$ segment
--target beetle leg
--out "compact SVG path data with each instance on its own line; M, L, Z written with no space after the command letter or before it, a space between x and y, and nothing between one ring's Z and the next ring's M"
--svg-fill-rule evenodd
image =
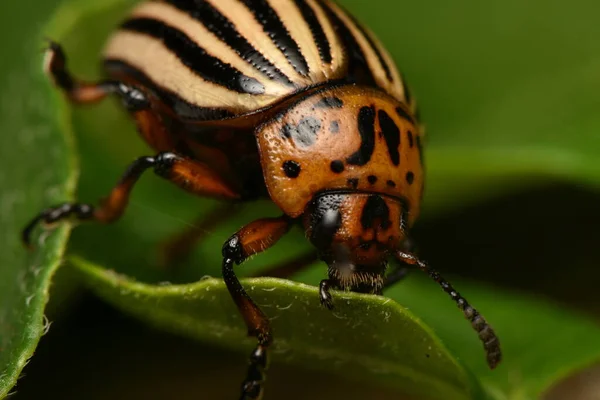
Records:
M171 152L163 152L154 157L142 157L133 162L128 168L118 184L114 187L109 196L102 200L98 208L88 204L67 203L46 209L36 216L25 228L22 233L22 241L30 247L30 234L39 223L52 224L73 216L79 221L92 220L104 223L109 223L119 219L127 207L131 191L143 172L152 167L156 174L168 180L191 193L216 198L234 200L239 198L238 193L220 178L217 174L202 163L184 158Z
M160 264L164 267L181 264L190 254L194 246L205 238L207 234L216 228L223 222L233 217L240 209L237 203L229 203L219 204L216 208L200 218L191 226L169 238L160 246Z
M57 86L61 88L72 102L84 104L97 102L114 93L119 95L127 109L131 111L137 111L148 107L149 103L144 94L140 91L133 87L118 81L107 80L96 83L83 82L74 78L68 69L66 63L66 56L61 46L57 42L49 41L48 47L46 51L45 68L46 72Z
M406 264L417 267L427 274L443 288L457 304L478 334L481 341L482 341L487 354L487 361L490 368L495 368L502 358L499 340L492 328L478 311L474 308L436 271L412 254L402 251L396 252L396 258L400 261Z
M290 228L291 221L286 215L278 218L267 218L254 221L243 228L227 240L223 247L223 262L222 269L223 277L230 294L243 318L248 329L248 335L256 337L259 342L251 354L246 377L242 385L241 400L253 400L261 398L263 386L265 379L264 373L267 367L267 350L272 340L272 334L268 318L252 300L239 281L234 270L234 264L240 264L249 257L265 250L275 244Z
M330 289L332 285L330 280L326 279L320 282L319 289L319 295L321 304L331 311L334 307L333 303L333 299L331 294Z
M394 266L394 268L385 278L383 289L385 289L397 283L402 280L408 275L409 271L405 263L401 263L405 265L398 265ZM399 247L401 251L406 253L415 254L416 248L416 243L410 237L406 237L402 242Z

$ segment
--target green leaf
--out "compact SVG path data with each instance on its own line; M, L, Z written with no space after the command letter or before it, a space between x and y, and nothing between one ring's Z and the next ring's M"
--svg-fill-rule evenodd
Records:
M3 54L0 69L0 132L0 189L0 335L0 398L4 398L14 384L49 324L44 318L44 308L48 300L50 281L60 262L70 229L67 224L35 241L38 251L28 252L20 241L20 231L33 216L48 204L72 199L74 190L76 174L70 125L66 123L65 112L42 72L42 48L44 44L38 27L52 8L52 1L31 7L23 2L0 5L0 15L15 18L0 24L0 37Z
M320 306L317 287L273 278L244 279L243 283L249 293L272 320L274 335L273 360L326 370L365 380L377 380L404 393L436 399L468 398L473 399L489 398L519 400L539 398L552 384L572 371L585 367L600 359L600 326L589 318L532 297L461 282L455 283L491 322L501 340L504 360L496 370L489 370L480 344L470 326L438 287L425 277L411 277L388 292L385 297L333 291L337 309L332 313ZM88 286L97 294L119 308L164 330L246 351L252 348L253 340L245 338L245 327L221 279L208 278L188 285L150 285L134 281L113 271L78 258L72 258L71 262ZM454 353L450 354L428 326L414 316L419 315L432 326ZM474 372L485 389L485 394L464 368L462 362Z
M320 305L317 287L272 278L257 278L244 281L250 295L269 314L275 334L272 357L277 362L292 362L331 371L332 369L349 377L376 379L412 395L443 399L479 399L484 397L477 383L447 351L430 329L402 306L381 296L372 296L353 293L337 293L335 300L336 308L333 313ZM99 295L123 310L162 329L248 352L255 344L255 339L246 338L246 329L222 280L210 278L192 284L153 286L133 281L112 271L77 258L70 261L81 274L81 278Z
M571 374L600 361L600 325L595 319L564 307L543 297L502 290L484 285L452 280L461 293L476 306L493 326L500 339L504 357L500 366L495 370L489 370L483 361L480 351L473 338L473 331L450 310L451 306L445 296L434 293L439 289L422 277L411 277L390 290L385 295L404 305L431 326L449 348L478 378L488 393L495 398L511 400L538 399L555 383Z

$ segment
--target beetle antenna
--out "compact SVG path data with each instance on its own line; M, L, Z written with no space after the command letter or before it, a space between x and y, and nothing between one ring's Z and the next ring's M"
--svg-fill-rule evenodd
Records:
M451 284L447 281L435 270L428 266L425 262L420 260L412 254L399 251L395 255L400 261L418 268L429 275L434 281L438 283L447 294L455 301L457 305L463 312L466 318L470 321L472 326L477 332L479 337L482 342L487 355L487 361L490 368L494 369L502 358L499 340L492 328L481 314L473 307L453 288Z

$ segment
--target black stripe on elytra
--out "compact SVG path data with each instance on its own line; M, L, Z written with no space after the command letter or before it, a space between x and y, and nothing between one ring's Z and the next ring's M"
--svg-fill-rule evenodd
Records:
M370 160L374 151L375 141L375 106L365 106L360 109L358 117L358 128L361 139L361 144L359 149L346 160L348 164L361 166L367 164Z
M243 74L232 66L211 55L182 32L160 21L149 18L135 18L127 21L120 27L124 30L141 33L160 40L182 63L199 76L208 81L239 93L256 94L264 94L265 88L259 81Z
M383 136L385 140L387 145L390 158L393 164L397 167L400 163L400 157L399 148L401 140L400 137L400 130L396 124L390 116L383 110L379 110L378 114L379 116L379 122Z
M331 46L327 37L312 7L304 0L295 0L295 3L309 27L313 36L313 38L318 49L322 61L327 64L331 64L332 60Z
M405 119L414 124L416 123L413 117L401 107L397 107L396 110L397 114L402 118Z
M333 96L328 96L330 97L325 97L318 101L315 105L316 108L331 108L338 109L343 108L344 104L343 100L337 97Z
M298 43L291 37L289 32L276 12L270 5L268 0L239 0L252 12L255 18L262 26L263 30L277 47L285 56L292 67L300 74L307 77L309 72L309 67L307 62L299 47Z
M158 86L154 81L141 71L122 60L116 59L108 59L104 60L104 68L113 76L128 76L132 78L157 97L178 116L184 120L193 120L197 121L216 120L232 117L235 114L226 109L220 108L199 107L183 99L177 94L165 88Z
M412 100L412 96L410 90L410 89L407 84L403 77L400 79L402 80L402 84L405 100L406 104L410 105Z
M199 22L207 29L226 44L240 56L245 61L270 79L288 86L295 86L288 76L287 76L271 62L260 52L243 36L238 31L233 23L209 2L205 0L167 0L167 3L186 13Z
M328 18L331 22L338 37L341 42L348 57L348 76L351 81L377 86L372 72L368 65L366 58L359 44L349 28L327 2L321 1L321 4Z
M392 82L394 81L390 66L389 65L384 58L381 52L379 46L375 42L372 36L356 18L352 14L348 13L347 14L351 19L354 24L363 35L367 41L369 45L375 53L386 75L387 80Z
M386 230L390 227L392 223L390 219L390 211L388 206L384 199L379 195L370 195L367 200L363 208L360 221L363 229L380 228ZM380 223L378 227L374 227L375 219L380 219Z

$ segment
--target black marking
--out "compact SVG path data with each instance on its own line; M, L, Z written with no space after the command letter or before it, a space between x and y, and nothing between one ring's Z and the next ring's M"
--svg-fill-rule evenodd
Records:
M375 141L375 106L365 106L360 109L358 117L358 128L361 138L361 144L359 150L349 157L347 160L348 164L362 166L369 162L374 151Z
M397 114L402 118L407 120L412 123L415 124L415 121L413 117L406 111L401 107L397 107L396 110Z
M354 189L358 189L357 188L359 184L359 179L357 178L349 178L347 181L348 185L353 187Z
M259 81L243 74L231 65L224 63L218 58L211 55L182 32L157 20L149 18L135 18L127 21L121 26L121 29L145 34L159 40L175 55L179 58L182 63L199 76L208 81L240 93L255 94L264 94L265 88Z
M383 110L379 110L378 114L379 116L379 123L388 148L389 155L392 162L397 167L400 163L400 157L399 148L401 139L400 138L400 130L396 124L390 116Z
M408 130L407 133L409 143L409 147L412 148L414 147L414 140L412 131Z
M350 81L369 85L378 86L371 70L369 67L364 54L354 35L328 3L321 1L324 11L331 22L338 37L342 42L345 51L349 58L348 63L348 77Z
M310 241L319 249L326 249L332 244L334 236L342 224L342 217L339 209L345 197L343 194L326 194L315 199L311 206L311 230Z
M419 156L420 160L422 166L424 162L424 157L422 144L421 137L420 135L416 135L416 142L419 153Z
M292 87L296 85L288 77L272 63L243 36L238 31L233 23L209 2L205 0L167 0L167 2L182 11L186 13L199 22L217 37L225 43L243 59L270 79Z
M255 18L262 26L264 31L276 46L285 56L292 67L300 74L307 77L309 73L309 67L305 58L301 52L298 44L290 35L284 24L274 9L269 4L268 0L240 0L253 14Z
M335 173L340 173L344 171L345 167L343 161L339 160L335 160L331 162L330 166L331 170Z
M330 43L312 7L306 3L306 0L295 0L296 5L301 12L303 17L310 29L319 52L321 59L324 63L329 64L332 62L332 56Z
M339 109L343 107L344 105L343 101L339 98L334 96L329 96L331 97L325 97L323 98L315 104L315 108L328 108Z
M415 177L413 172L412 171L408 171L406 174L406 180L409 185L412 185Z
M291 139L298 145L304 147L308 147L314 144L317 138L317 134L321 128L321 122L317 119L313 117L306 117L299 122L297 126L289 124L284 125L282 134L286 138Z
M378 181L378 180L377 176L371 175L369 175L367 179L370 184L373 185Z
M412 98L410 90L404 79L402 77L402 86L404 94L406 104L410 105L412 101Z
M163 103L172 110L176 115L185 120L194 120L198 121L217 120L228 118L234 115L231 111L221 108L214 108L200 107L185 100L175 93L165 88L160 87L150 78L141 71L122 60L116 59L105 59L104 66L107 71L113 75L122 76L124 75L132 78L141 85L149 92L155 95Z
M292 178L296 178L300 175L301 169L301 167L299 163L295 161L289 160L288 160L284 162L282 167L287 177Z
M390 66L388 64L384 58L382 53L379 48L372 36L356 18L352 14L348 13L348 15L352 20L355 25L359 30L365 38L375 53L387 77L388 81L392 82L394 81Z
M330 124L330 132L333 133L339 133L340 128L339 123L338 121L332 121Z
M386 182L387 186L394 188L396 187L396 183L394 181L390 180L389 180Z
M384 230L388 229L391 225L390 215L390 211L388 206L384 199L379 195L370 195L363 209L361 217L361 224L363 229L380 228ZM379 226L374 226L376 218L381 220Z

